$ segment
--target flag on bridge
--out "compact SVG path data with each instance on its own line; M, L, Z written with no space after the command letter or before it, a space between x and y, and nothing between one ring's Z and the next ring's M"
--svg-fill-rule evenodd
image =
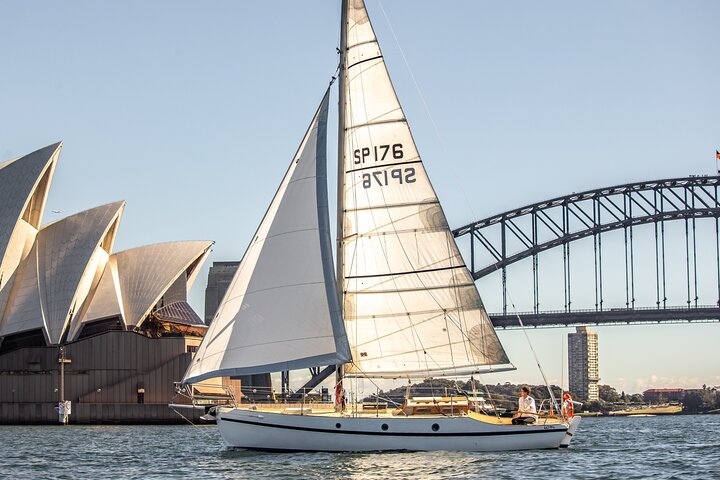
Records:
M716 150L716 159L719 160L720 160L720 151Z

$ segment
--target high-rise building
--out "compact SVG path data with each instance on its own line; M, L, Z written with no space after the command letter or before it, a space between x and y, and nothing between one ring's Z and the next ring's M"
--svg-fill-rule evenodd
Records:
M221 262L214 262L209 270L205 298L205 325L210 325L221 302L239 266L240 262L236 261L225 261Z
M569 389L575 396L586 401L599 400L599 391L598 384L599 380L598 359L598 334L595 332L591 332L587 326L577 327L576 332L568 334L568 353Z

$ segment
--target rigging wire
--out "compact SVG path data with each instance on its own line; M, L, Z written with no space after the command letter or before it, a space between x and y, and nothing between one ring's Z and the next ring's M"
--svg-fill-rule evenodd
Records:
M170 406L171 410L176 414L183 419L192 426L196 428L199 428L202 433L208 438L213 438L213 436L203 429L199 425L194 423L188 418L177 410L174 406ZM176 391L173 395L170 405L173 405L176 397L178 396L179 392ZM182 394L182 396L185 396L192 400L192 396L187 396L186 394ZM192 404L194 405L194 401Z
M407 59L394 29L385 10L381 0L378 0L382 13L393 36L404 63L409 73L420 98L426 112L433 126L444 154L446 152L445 143L440 134L439 129L431 113L428 105ZM461 334L469 343L471 340L468 335L463 329L464 311L461 306L459 323L450 317L451 322L457 327ZM467 195L465 191L462 187L462 182L456 182L460 185L466 205L469 209L472 215L475 216ZM459 290L456 284L457 280L453 277L454 290L457 296ZM437 304L442 308L439 301L428 291ZM471 356L475 357L474 353L471 348ZM453 174L457 177L456 172L452 170ZM422 280L418 275L418 279L424 284ZM403 251L407 257L407 252L403 249ZM445 313L445 319L447 322L447 316Z
M441 136L423 96L415 77L404 53L390 21L384 8L381 1L379 1L380 6L387 23L392 33L399 50L406 66L410 74L427 113L431 120L435 128L435 130L443 150L445 149ZM457 321L450 315L450 321L456 326L460 333L468 342L472 341L467 332L463 330L464 310L462 306L459 306L460 313L460 317ZM446 314L446 310L440 302L427 287L421 276L419 274L417 278L437 305L445 312L442 313ZM457 280L453 276L452 281L453 285L451 286L454 290L457 297L458 291ZM396 235L399 234L394 222L391 218L391 223ZM409 262L412 263L406 250L403 247L402 250ZM464 195L466 203L469 206L472 214L472 208L466 195ZM477 359L475 359L475 352L473 352L471 347L471 355L475 363L477 364ZM446 220L442 207L437 200L437 204L441 211ZM428 179L429 186L434 191L434 189ZM390 81L394 94L394 85L393 87L391 78ZM455 266L465 266L464 262L460 264ZM412 132L410 131L410 135L412 139ZM420 158L419 151L418 153L418 158ZM457 183L461 185L461 181ZM479 325L483 325L481 321ZM404 112L402 117L405 117ZM384 199L384 192L382 192L383 196ZM452 343L450 348L452 349ZM436 193L435 196L437 198Z
M551 400L553 406L558 407L558 405L551 387L548 381L545 373L542 367L533 345L527 332L527 330L519 314L518 313L511 295L508 291L508 295L514 313L517 319L524 334L526 339L542 377L546 387L549 393Z
M419 97L427 115L432 125L439 142L443 156L447 158L447 151L446 144L443 138L422 92L418 82L401 46L397 35L384 8L382 0L378 0L378 3L398 49L405 65L412 80ZM460 188L465 204L473 218L477 217L471 204L467 192L464 188L456 169L449 169L455 178L457 184Z
M480 376L480 381L484 388L490 402L490 403L493 407L494 412L498 420L500 420L500 415L497 408L497 404L493 398L493 397L486 383L482 377L482 374L478 374L479 378ZM471 379L473 383L473 390L474 388L474 379L472 376Z

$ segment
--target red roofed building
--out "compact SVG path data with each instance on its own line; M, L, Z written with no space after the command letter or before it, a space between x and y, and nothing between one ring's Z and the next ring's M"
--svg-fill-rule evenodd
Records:
M643 392L643 396L646 403L657 403L678 402L682 400L686 390L679 388L661 388L659 389L649 389Z

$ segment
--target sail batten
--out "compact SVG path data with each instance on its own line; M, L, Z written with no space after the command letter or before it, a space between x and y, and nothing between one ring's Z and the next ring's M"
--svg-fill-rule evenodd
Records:
M509 361L490 322L472 278L459 252L425 168L393 86L363 0L348 0L344 35L347 39L341 96L344 100L341 110L343 131L341 155L342 223L339 259L344 318L354 360L344 370L349 376L394 377L449 375L490 369L497 371Z
M371 278L379 278L387 276L393 276L411 275L449 270L462 269L467 267L464 265L459 265L455 266L450 266L437 268L421 269L411 271L403 272L394 272L386 274L379 274L360 276L359 275L355 276L349 275L344 278L348 279Z
M246 252L212 323L184 378L184 383L194 383L211 377L248 375L340 363L350 360L350 352L342 319L335 281L329 225L326 173L326 143L329 88L265 215Z
M349 127L347 128L350 129L356 129L368 126L379 125L393 123L407 123L407 120L404 118L397 118L399 119L394 119L378 121L370 122Z

